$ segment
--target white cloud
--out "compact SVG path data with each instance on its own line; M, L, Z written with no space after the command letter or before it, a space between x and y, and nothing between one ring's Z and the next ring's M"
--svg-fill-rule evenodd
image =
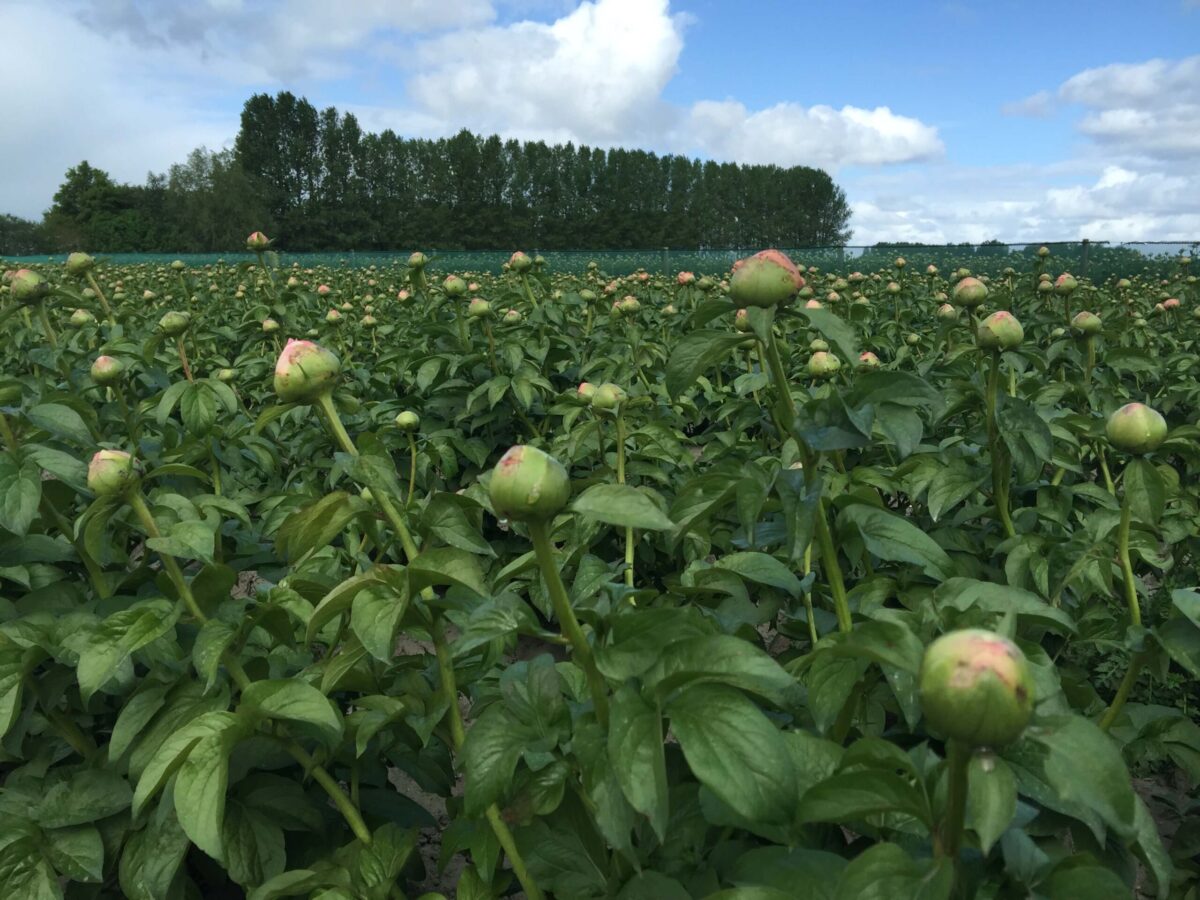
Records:
M597 0L585 3L550 24L523 20L508 26L453 33L422 44L415 57L415 72L408 84L408 93L430 114L475 130L607 144L648 136L667 111L659 96L674 74L683 44L683 21L669 13L667 0Z
M936 129L916 119L895 114L886 106L869 110L848 106L838 110L822 105L807 108L787 102L753 113L742 104L732 100L723 102L703 101L694 104L684 127L684 135L705 155L747 163L816 166L832 171L848 165L874 165L925 160L940 156L944 149Z
M1083 71L1064 82L1057 93L1064 102L1080 105L1089 110L1077 124L1080 131L1110 152L1172 160L1200 156L1200 54L1179 60L1156 59L1136 64L1115 64Z

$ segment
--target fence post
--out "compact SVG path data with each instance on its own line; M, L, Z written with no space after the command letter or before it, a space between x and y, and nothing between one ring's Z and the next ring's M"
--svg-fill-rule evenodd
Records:
M1089 254L1090 240L1085 237L1082 241L1082 253L1081 266L1082 270L1081 275L1083 277L1087 277L1088 272Z

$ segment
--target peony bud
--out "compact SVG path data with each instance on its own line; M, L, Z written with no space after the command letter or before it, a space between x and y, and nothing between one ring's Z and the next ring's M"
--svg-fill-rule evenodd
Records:
M420 427L420 418L414 411L406 410L399 413L394 419L394 423L399 430L406 432L414 432Z
M419 270L424 268L428 263L428 258L423 252L417 251L411 254L408 261L408 267Z
M141 465L128 452L117 450L99 450L93 457L88 467L87 482L89 489L98 496L123 496L139 484L142 471Z
M31 305L42 301L50 294L50 286L40 274L28 269L19 269L10 281L10 295L15 302L22 305Z
M610 382L605 382L597 387L591 401L592 408L601 413L607 413L617 411L627 398L626 392L619 386Z
M119 359L106 355L102 355L93 362L90 372L92 378L97 384L104 385L112 384L120 380L126 367Z
M1061 273L1054 282L1054 292L1060 295L1067 296L1074 292L1078 287L1078 281L1069 273Z
M236 379L236 371L231 368L221 368L216 373L216 377L218 381L224 384L230 384Z
M334 353L309 340L289 340L280 354L275 368L274 387L278 398L285 403L311 403L322 395L331 392L340 372L340 362Z
M271 317L263 320L261 327L263 332L267 334L272 334L278 331L280 327L279 323Z
M518 444L507 451L494 468L489 487L490 498L496 515L515 521L527 521L542 522L550 519L566 505L571 493L569 477L564 467L552 456L536 448Z
M787 256L778 250L771 249L762 251L748 258L740 260L734 265L729 289L736 304L743 307L772 308L794 297L806 284L796 265Z
M937 310L936 314L939 319L946 322L953 322L958 320L959 316L958 310L953 306L948 303L943 303Z
M968 276L957 283L952 293L953 302L958 306L970 308L980 305L988 295L988 288L976 278Z
M876 354L870 351L864 351L859 355L858 366L859 370L872 370L880 368L881 363Z
M998 748L1012 743L1020 737L1031 718L1034 701L1034 682L1024 655L1016 645L999 634L982 629L965 629L944 634L926 649L919 672L918 685L921 707L929 729L940 737L963 742L974 748Z
M1107 421L1106 432L1109 442L1117 449L1134 454L1142 454L1152 452L1162 444L1167 435L1167 424L1164 418L1154 409L1144 404L1132 402L1113 412Z
M807 369L810 376L816 379L823 379L832 377L840 370L841 366L840 360L834 355L825 351L818 351L809 358Z
M467 283L460 277L456 275L448 275L443 282L443 290L448 297L455 298L459 298L465 296L468 290Z
M1102 331L1102 321L1096 314L1086 311L1081 311L1074 316L1071 323L1072 329L1074 333L1080 336L1092 336L1098 334Z
M586 401L590 401L594 396L597 390L596 386L589 382L584 381L580 383L577 389L577 394L579 398Z
M73 327L80 328L94 324L96 320L93 314L89 311L85 309L75 309L69 319L70 323Z
M247 238L246 245L248 250L257 253L263 252L269 248L271 241L260 231L255 231Z
M188 328L190 324L190 314L186 312L176 311L171 311L164 314L159 321L159 327L167 337L176 337L182 335Z
M491 316L491 308L489 302L480 298L474 298L469 301L467 313L468 317L473 318L485 318Z
M981 349L990 350L1013 350L1022 343L1024 335L1021 323L1008 311L997 311L989 316L978 326L977 335L977 344Z
M80 252L73 252L68 257L65 264L65 268L68 275L78 278L83 278L94 268L95 262L93 258L86 253Z
M528 255L521 251L515 251L510 258L509 265L511 270L519 274L529 271L533 265L533 261Z

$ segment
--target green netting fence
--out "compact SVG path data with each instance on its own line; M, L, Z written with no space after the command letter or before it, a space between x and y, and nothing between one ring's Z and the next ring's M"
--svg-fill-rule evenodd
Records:
M1027 269L1042 243L988 243L943 245L903 244L793 248L782 248L798 263L827 271L870 272L890 267L897 257L903 257L917 273L932 263L944 273L963 266L975 272L997 273L1009 266L1019 270ZM1068 271L1098 280L1140 274L1165 274L1176 267L1180 258L1200 253L1200 241L1111 243L1082 240L1071 242L1044 242L1052 250L1047 270ZM542 250L526 248L527 253L543 255L551 272L582 273L593 261L604 273L623 276L639 269L667 273L690 271L700 275L725 273L733 262L762 248L600 250ZM279 264L284 267L405 267L411 251L357 251L291 253L279 250ZM432 260L432 267L438 271L498 273L511 254L508 250L445 250L421 248ZM253 255L242 250L225 253L191 254L96 254L98 259L116 264L166 265L177 258L192 267L254 261ZM64 262L64 255L3 258L3 265Z

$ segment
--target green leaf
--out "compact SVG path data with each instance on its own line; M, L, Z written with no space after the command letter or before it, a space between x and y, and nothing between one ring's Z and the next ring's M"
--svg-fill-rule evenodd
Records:
M329 591L319 602L308 621L306 632L305 643L311 643L324 625L335 617L349 611L358 592L370 586L380 583L382 574L377 567L358 575L348 578ZM403 572L402 568L398 567L392 571Z
M240 735L240 729L232 728L199 740L189 751L176 776L174 794L175 811L181 826L193 844L217 861L225 861L222 837L229 769L229 757Z
M254 682L242 694L239 710L245 709L270 719L287 721L309 726L313 729L323 742L330 746L336 745L343 733L343 722L340 714L328 698L313 686L295 679L278 679Z
M211 526L201 521L180 521L172 524L163 536L149 538L146 542L149 547L157 552L188 560L197 560L212 563L216 537Z
M1128 772L1118 749L1109 736L1091 721L1080 716L1064 715L1043 720L1038 727L1027 732L1027 738L1040 744L1048 751L1044 766L1047 782L1063 799L1090 808L1111 828L1125 838L1133 837L1136 813L1135 796Z
M996 414L999 431L1012 456L1016 467L1018 480L1022 483L1033 481L1043 465L1052 460L1053 442L1049 427L1034 407L1022 399L1012 397L1002 391L998 399Z
M617 895L616 900L692 900L692 895L676 880L656 871L645 870L628 881Z
M785 592L793 598L798 598L802 592L801 582L788 567L771 556L760 552L737 552L720 557L715 564L718 568L730 570L750 581L779 589Z
M203 739L223 733L240 725L239 719L230 712L213 710L203 713L169 734L146 764L140 775L133 797L132 812L135 819L140 815L145 806L183 763L191 749Z
M797 307L793 312L807 319L811 327L817 331L835 347L844 361L852 362L858 360L859 352L857 339L853 329L834 313L824 309Z
M659 653L657 663L642 678L648 688L653 689L660 699L665 699L671 692L700 683L716 682L758 694L779 706L785 707L797 700L799 687L795 679L762 649L742 639L729 635L706 635L672 642Z
M637 811L646 816L661 842L665 841L669 815L668 786L663 740L661 714L658 708L645 701L633 686L628 684L617 691L612 700L607 747L615 775L628 802Z
M951 465L941 468L930 483L927 490L926 499L931 519L935 522L946 512L952 509L972 495L979 488L984 476L978 472L973 472L963 461L955 461Z
M326 546L354 519L369 512L369 506L363 499L335 490L309 506L288 516L276 534L276 549L291 562L309 552Z
M422 526L429 533L450 546L476 554L495 557L495 552L489 543L483 539L476 527L471 524L465 511L452 494L440 493L432 498L422 514Z
M1068 858L1056 868L1042 887L1049 900L1079 900L1083 898L1090 900L1128 900L1133 894L1130 886L1125 884L1116 873L1095 863L1090 857L1082 855Z
M889 843L879 843L867 849L848 864L839 882L836 896L837 900L945 900L951 896L954 879L953 866L949 859L915 861L899 846Z
M1126 501L1130 503L1132 516L1135 521L1152 527L1156 527L1164 511L1166 497L1166 488L1161 475L1156 467L1147 460L1135 457L1128 462L1124 470L1123 483Z
M132 900L163 900L170 896L169 891L190 845L172 809L167 805L164 814L156 816L146 827L132 835L125 845L119 867L119 880L124 896Z
M59 404L48 403L36 406L27 411L26 416L33 425L46 431L52 435L82 447L92 447L95 442L88 427L80 414L70 407Z
M319 870L301 869L288 871L276 876L249 893L246 900L278 900L278 898L304 895L316 896L315 892L321 888L343 889L348 892L344 895L350 897L351 880L349 872L341 867L330 867Z
M21 837L0 849L0 896L22 900L62 900L63 894L51 866L45 859L37 843L31 837Z
M211 690L216 681L223 655L232 645L238 634L238 629L219 619L209 619L200 629L192 648L192 660L197 673L203 681L206 691Z
M578 514L612 525L648 530L670 531L675 525L650 498L646 492L627 485L615 484L597 484L585 490L572 504L571 509Z
M403 587L398 591L392 585L376 584L357 593L352 604L351 628L366 650L375 658L383 662L388 662L396 656L396 632L409 604L409 594Z
M501 706L489 706L468 730L462 751L463 767L466 779L465 802L467 815L479 815L492 804L500 800L511 783L517 762L523 751L530 732L517 722Z
M699 684L690 687L672 700L666 707L672 729L696 778L724 803L747 820L779 824L789 821L794 811L795 777L787 744L781 732L750 700L734 688L713 684Z
M414 829L403 829L393 823L386 823L373 833L371 846L360 849L356 882L364 888L389 890L397 881L408 859L416 848L418 832Z
M709 330L699 330L686 335L673 349L665 370L665 383L668 394L673 398L677 397L694 384L698 377L711 368L734 348L746 340L746 336L737 332Z
M61 828L88 824L118 813L129 808L132 800L132 791L127 781L118 774L105 770L80 770L66 780L56 784L48 790L34 811L34 817L43 828Z
M31 458L18 462L9 452L0 452L0 526L19 536L24 536L37 514L41 498L41 469Z
M852 771L843 771L811 787L802 797L798 809L799 819L804 822L823 822L850 823L883 813L900 813L914 818L931 828L931 814L924 794L912 783L894 772L871 769Z
M1042 626L1058 632L1075 633L1076 627L1071 616L1059 609L1052 606L1036 594L1017 587L990 583L968 578L956 577L947 580L934 591L934 598L936 607L964 611L973 607L995 614L999 618L1010 614L1033 621Z
M159 599L146 602L114 614L105 619L90 637L78 656L77 675L81 695L86 702L97 690L101 689L133 653L172 630L179 617L179 608L165 599Z
M93 825L84 825L44 831L46 857L59 873L74 881L86 883L98 883L103 880L104 856L104 847L99 830Z
M1017 795L1016 779L1006 761L992 755L975 754L971 759L968 771L967 825L975 831L985 856L1014 819L1016 813Z
M283 830L264 812L238 802L232 802L227 805L221 832L221 843L224 853L223 863L231 879L244 887L254 887L282 873L286 867L285 844Z
M854 629L836 642L828 645L827 652L837 656L848 656L869 659L882 665L889 666L914 675L918 673L924 652L924 645L908 626L897 620L871 620L854 625Z
M838 516L839 529L854 527L860 533L868 551L883 560L906 562L919 566L930 577L940 580L950 577L953 572L953 563L948 555L932 538L910 521L880 508L856 502L845 507Z
M408 566L411 593L416 594L427 586L438 584L460 586L486 598L489 594L477 556L454 548L437 548L430 550L423 550Z
M773 846L752 848L738 858L728 876L730 882L744 887L759 886L781 891L790 900L833 900L839 879L846 866L846 861L835 853L801 847L788 848Z

